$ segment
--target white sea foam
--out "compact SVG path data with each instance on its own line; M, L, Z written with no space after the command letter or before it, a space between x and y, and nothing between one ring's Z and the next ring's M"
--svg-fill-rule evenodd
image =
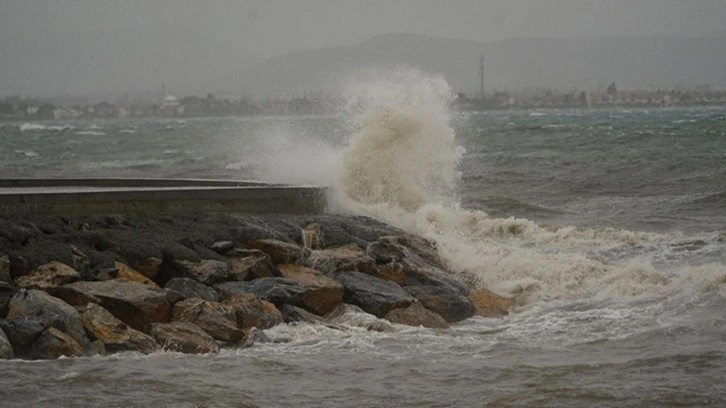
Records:
M20 131L41 131L45 130L56 131L64 131L72 128L72 126L65 125L63 126L51 126L33 123L25 123L20 126Z
M79 131L75 133L78 135L82 135L101 136L106 135L106 133L104 132L92 130L87 130L83 131Z
M367 214L436 242L440 253L451 269L475 275L483 285L516 297L520 305L530 305L539 300L590 297L609 299L630 299L682 290L686 276L690 276L692 290L699 290L724 284L726 269L722 264L704 265L697 270L683 262L656 266L659 256L684 237L604 228L546 227L525 219L489 217L486 213L461 208L455 193L458 161L464 150L456 145L447 105L452 93L441 76L429 76L413 70L397 70L356 80L347 88L353 125L357 128L340 158L342 167L336 186L338 204L350 211Z

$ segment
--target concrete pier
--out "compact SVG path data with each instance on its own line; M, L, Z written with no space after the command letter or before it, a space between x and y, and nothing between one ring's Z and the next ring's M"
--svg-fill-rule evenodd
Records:
M0 215L51 215L74 214L125 213L168 213L172 214L207 212L279 213L299 214L324 212L326 202L326 188L317 186L297 186L238 180L168 179L100 179L0 179Z

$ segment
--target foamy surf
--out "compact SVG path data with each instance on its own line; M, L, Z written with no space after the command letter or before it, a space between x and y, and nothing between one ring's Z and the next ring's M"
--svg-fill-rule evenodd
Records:
M342 153L336 199L343 209L371 216L436 242L439 252L452 270L475 276L479 284L514 297L521 307L529 307L537 301L586 298L629 302L633 300L670 294L722 290L726 281L726 267L720 262L705 263L688 251L667 259L679 243L695 240L706 242L724 249L715 234L694 237L678 234L660 234L605 228L579 228L568 226L545 226L526 219L490 217L484 212L462 208L456 194L457 166L465 150L457 144L448 105L452 94L444 79L412 70L394 70L373 75L369 73L346 88L354 131Z

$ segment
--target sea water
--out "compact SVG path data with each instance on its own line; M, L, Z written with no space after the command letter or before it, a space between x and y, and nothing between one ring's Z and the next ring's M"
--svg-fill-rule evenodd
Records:
M341 90L348 103L335 114L319 116L136 119L0 122L0 176L5 177L153 177L248 178L279 182L331 185L330 211L369 215L433 240L450 271L514 299L513 313L502 319L471 318L444 331L396 325L392 333L369 332L351 325L344 330L305 324L281 325L265 331L274 342L212 355L194 356L163 352L34 362L1 361L0 395L4 406L259 406L263 407L368 406L722 406L726 404L726 139L726 110L722 107L689 108L457 112L450 109L452 91L442 78L406 69L360 77Z

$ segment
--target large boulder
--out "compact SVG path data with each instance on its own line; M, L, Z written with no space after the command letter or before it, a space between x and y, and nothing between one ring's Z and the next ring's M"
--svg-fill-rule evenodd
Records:
M12 320L36 321L45 329L53 327L70 335L76 343L85 348L91 345L84 329L81 317L77 310L60 299L40 290L28 289L21 289L9 302L7 319ZM21 349L25 348L27 344L13 345Z
M276 305L288 304L299 305L302 301L306 292L305 288L294 280L280 277L263 278L245 282L230 281L213 286L220 294L223 300L231 297L233 293L251 293Z
M108 352L125 351L136 351L144 353L149 353L155 350L157 346L153 339L147 335L130 327L116 318L108 311L102 307L94 303L89 303L80 310L83 324L86 330L94 339L102 342Z
M148 278L154 280L157 276L161 268L163 261L160 257L151 256L149 257L135 259L130 263L130 267L139 272Z
M49 327L42 332L36 341L32 345L28 355L29 359L56 359L62 357L81 357L84 353L84 349L72 336L54 327Z
M405 275L403 286L432 286L445 287L460 294L465 295L469 292L469 287L459 279L445 270L438 267L415 255L401 259L400 264Z
M274 264L279 264L298 263L304 253L301 247L295 244L274 239L257 239L249 241L246 243L249 248L257 249L262 251L269 255Z
M173 278L163 287L166 289L171 289L181 294L186 298L199 298L204 300L216 302L219 301L219 294L212 288L196 280L189 278Z
M507 315L512 305L512 301L489 290L484 288L473 290L469 293L469 298L475 306L476 312L475 310L476 315L486 317L501 317Z
M46 328L44 324L37 320L33 320L26 318L21 317L17 318L0 320L0 328L4 332L14 351L15 357L26 357L33 344L39 337Z
M173 309L173 321L185 321L193 323L213 337L218 340L229 342L237 342L244 337L244 332L237 327L235 310L229 306L217 302L207 301L197 298L190 298L177 303Z
M77 281L80 277L79 273L74 268L62 263L56 261L44 264L33 270L29 273L16 279L15 282L20 288L37 289L45 289Z
M175 321L170 323L157 323L152 325L151 335L156 341L160 345L165 349L171 351L175 351L190 354L194 354L215 353L219 351L219 346L211 336L193 323L180 321Z
M394 332L393 326L385 320L381 320L371 314L366 312L358 306L341 303L325 316L325 320L335 328L345 329L346 326L360 327L370 331L385 332Z
M350 245L311 251L303 264L308 267L318 270L326 274L341 271L355 271L367 273L371 273L375 271L375 261L363 251L355 244Z
M290 305L284 305L279 309L282 313L285 323L302 322L313 324L320 324L324 322L324 319L320 316L313 314L302 308L296 306Z
M404 289L422 303L424 307L438 314L450 323L459 321L471 317L475 312L475 307L468 297L448 287L436 286L408 286Z
M226 281L228 278L231 267L228 263L216 260L206 259L199 262L185 261L186 260L174 261L176 269L180 271L180 276L194 279L204 284L209 285Z
M14 358L14 353L12 345L6 335L2 329L0 329L0 359L10 359Z
M16 288L12 284L5 282L0 281L0 318L6 317L7 313L7 306L9 302L12 297L16 292Z
M137 330L148 333L152 323L168 322L170 317L171 308L166 298L166 292L160 289L154 289L139 283L120 280L109 280L97 282L76 282L52 289L52 294L75 306L84 306L89 303L97 303L109 311L117 318Z
M419 302L414 302L409 307L396 309L392 310L385 315L385 319L395 323L413 326L422 326L428 328L448 328L449 326L447 322L439 315L427 309Z
M269 255L262 251L257 249L234 249L227 254L231 267L229 275L231 280L244 281L266 277L271 277L280 276L280 272L273 263Z
M325 276L321 273L313 269L298 265L290 264L282 264L278 266L284 278L294 281L301 285L305 290L301 303L301 306L310 311L321 316L326 314L341 302L343 298L343 287L339 282L331 278Z
M283 317L281 312L276 308L274 304L266 300L261 299L253 294L249 293L232 293L223 303L234 310L235 312L237 326L245 330L254 327L261 329L267 329L283 322Z
M415 299L395 283L362 273L353 271L341 272L332 275L344 286L344 302L356 305L360 307L365 311L378 317L382 317L392 310L398 308L404 308L409 306Z

